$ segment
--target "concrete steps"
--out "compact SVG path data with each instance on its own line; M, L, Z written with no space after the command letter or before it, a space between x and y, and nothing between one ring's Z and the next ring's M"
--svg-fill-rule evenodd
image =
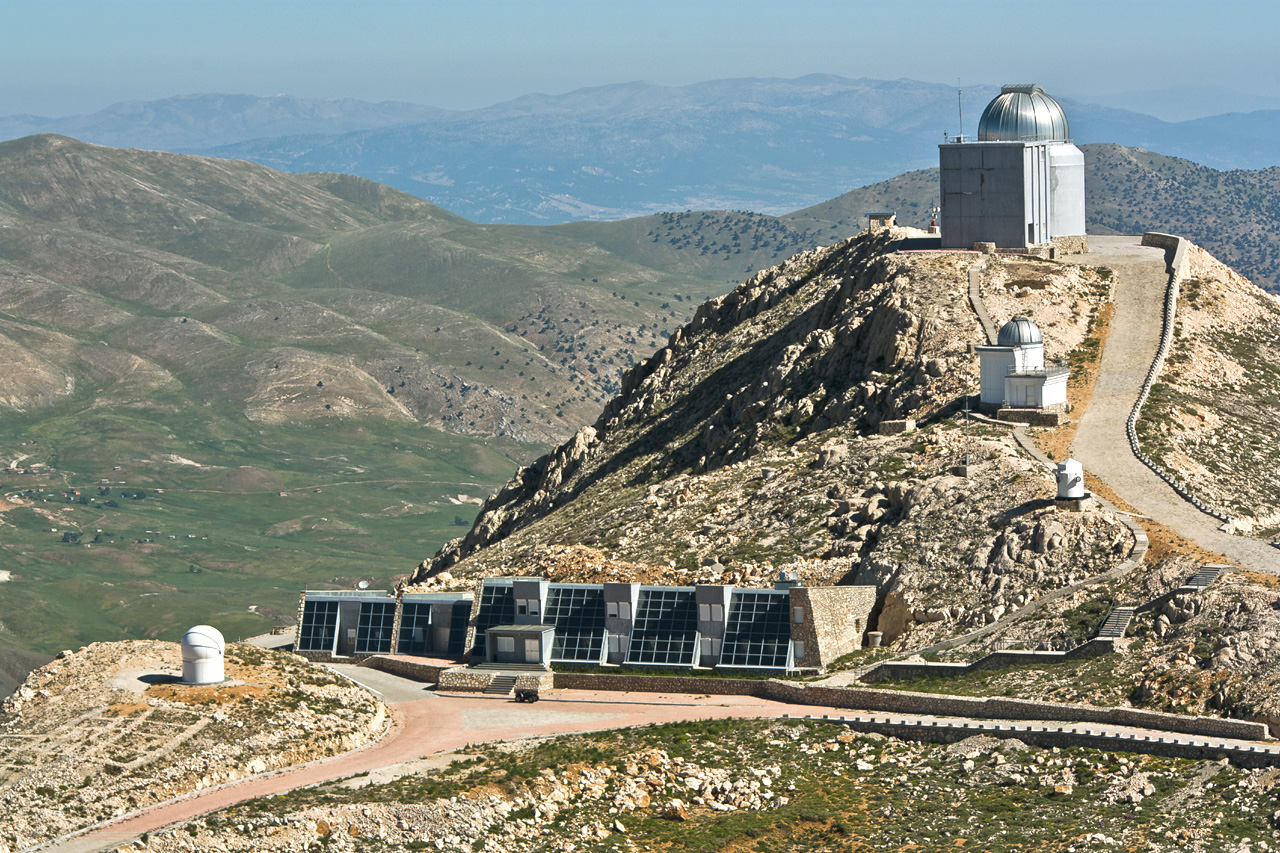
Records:
M483 693L489 695L501 695L499 696L511 695L515 687L518 676L514 675L499 674L494 676L483 690Z
M1128 626L1136 611L1135 607L1117 607L1111 611L1096 635L1096 639L1121 639L1125 636Z

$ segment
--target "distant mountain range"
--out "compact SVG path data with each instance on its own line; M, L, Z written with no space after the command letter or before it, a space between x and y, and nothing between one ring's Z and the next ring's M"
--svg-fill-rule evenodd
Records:
M230 94L195 94L152 101L122 101L90 115L55 117L12 115L0 117L0 140L14 139L38 133L52 132L103 145L160 150L178 150L213 147L254 139L305 134L336 134L437 120L449 115L449 111L403 102L371 103L353 99L310 99L279 95L266 97Z
M906 79L891 81L812 75L795 79L730 79L669 88L636 82L584 89L557 96L530 95L483 109L453 112L407 104L205 95L117 105L90 116L44 119L23 116L0 118L0 139L47 130L113 146L155 148L248 160L289 172L325 171L359 175L411 193L476 222L540 224L579 220L610 220L676 209L739 209L778 214L816 204L843 191L937 164L936 144L959 127L955 88ZM1275 140L1280 111L1256 111L1171 123L1144 114L1063 99L1077 143L1111 143L1163 152L1216 169L1258 169L1280 163ZM963 90L965 126L969 133L998 86L984 85Z

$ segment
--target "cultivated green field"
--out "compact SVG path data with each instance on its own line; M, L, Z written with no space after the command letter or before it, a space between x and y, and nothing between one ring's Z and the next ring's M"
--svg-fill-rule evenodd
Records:
M229 638L253 635L293 620L299 591L304 587L349 586L361 578L382 589L472 522L479 499L501 484L536 449L498 440L483 445L459 436L409 424L332 424L260 428L224 420L201 424L197 413L142 417L108 412L26 419L7 418L0 430L3 458L38 474L4 473L3 493L18 500L0 518L0 548L11 579L0 586L0 619L6 636L26 647L50 653L95 641L139 637L177 638L185 628L204 621L218 626Z

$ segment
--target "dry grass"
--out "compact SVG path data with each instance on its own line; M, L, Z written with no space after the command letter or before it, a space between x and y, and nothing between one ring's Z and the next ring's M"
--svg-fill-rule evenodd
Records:
M231 704L262 697L268 693L267 688L256 684L222 685L187 685L172 683L154 685L148 688L146 694L153 696L192 705Z
M1058 428L1036 431L1032 436L1038 448L1052 459L1067 459L1070 455L1070 448L1078 431L1079 417L1090 405L1100 362L1110 334L1115 303L1107 302L1100 306L1092 324L1091 336L1098 338L1099 344L1089 358L1082 363L1074 365L1068 388L1068 399L1076 416ZM1148 561L1155 562L1168 556L1187 555L1204 562L1231 563L1226 557L1212 552L1185 538L1167 526L1146 518L1135 519L1146 532L1149 539ZM1094 475L1086 473L1086 484L1092 492L1104 498L1124 512L1140 515L1136 508L1121 498L1108 486Z
M1085 473L1086 485L1091 492L1105 499L1122 511L1138 516L1135 520L1147 533L1149 541L1147 561L1153 563L1169 556L1186 555L1203 562L1236 565L1233 561L1220 554L1208 550L1179 534L1171 528L1141 515L1136 508L1121 498L1105 483L1092 474Z
M1056 428L1035 431L1032 436L1038 448L1052 459L1059 460L1070 457L1070 449L1078 429L1079 417L1090 405L1102 353L1105 349L1111 328L1111 322L1114 311L1114 303L1107 302L1100 305L1092 322L1090 336L1098 339L1099 343L1092 356L1082 363L1074 365L1068 384L1067 395L1071 410L1076 416Z

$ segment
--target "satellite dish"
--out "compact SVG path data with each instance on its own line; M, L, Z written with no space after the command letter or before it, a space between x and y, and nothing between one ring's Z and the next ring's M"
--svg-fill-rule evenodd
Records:
M369 588L369 582L362 580L357 583L357 588L361 590L365 590Z

